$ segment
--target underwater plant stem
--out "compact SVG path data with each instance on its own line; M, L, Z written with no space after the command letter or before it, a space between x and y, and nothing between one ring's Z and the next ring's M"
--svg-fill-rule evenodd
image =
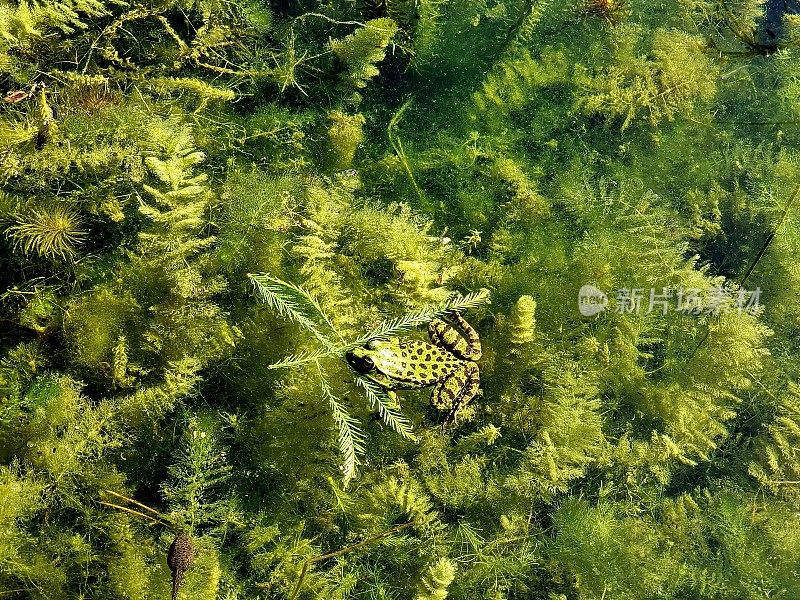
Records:
M141 517L150 521L153 523L159 523L160 521L155 518L138 511L108 502L102 501L99 504L110 507L127 512L134 515Z
M137 506L151 514L147 514L130 508L102 500L100 502L101 505L111 507L148 520L152 523L158 523L172 529L176 529L176 524L172 521L166 518L162 513L134 499L110 490L106 489L102 491Z
M787 202L775 228L769 233L761 247L751 262L744 274L740 279L739 284L740 287L744 285L766 252L771 243L785 221L800 192L800 184L797 184ZM687 362L693 358L696 353L707 340L710 334L710 329L707 324L705 333L693 350L687 360Z
M525 8L515 23L511 26L500 47L500 54L504 53L513 44L518 40L522 31L526 28L526 24L533 15L537 2L534 0L529 0L526 4Z
M800 183L794 189L789 199L786 204L779 220L776 226L770 234L766 238L759 251L751 263L740 281L740 286L744 285L754 269L760 261L766 251L782 225L785 221L800 192Z
M480 291L463 296L457 296L444 303L437 306L430 306L410 312L401 317L383 322L379 326L351 341L335 345L330 343L324 344L324 348L305 353L292 355L266 367L270 369L293 367L314 362L332 356L343 356L346 352L366 343L375 338L396 335L419 325L425 324L436 318L440 318L450 312L458 312L479 306L490 302L488 291L484 289ZM249 274L251 281L256 276ZM321 309L317 309L320 314L324 315ZM298 286L290 286L294 289Z
M403 167L407 174L416 194L421 201L425 200L424 194L417 183L403 147L401 141L396 132L398 124L402 117L413 101L415 97L411 96L400 108L391 119L387 127L387 134L391 145L400 160Z
M365 539L359 542L336 551L308 559L304 563L296 585L290 597L290 600L295 600L300 590L311 564L332 558L334 558L353 551L415 525L417 521L412 521L394 527L387 531Z
M370 28L377 29L361 21L346 21L338 20L318 12L307 12L293 19L295 23L309 17L316 17L337 25L354 25L366 28Z
M105 492L142 508L160 517L161 513L154 509L134 499L118 493L111 490L104 490Z

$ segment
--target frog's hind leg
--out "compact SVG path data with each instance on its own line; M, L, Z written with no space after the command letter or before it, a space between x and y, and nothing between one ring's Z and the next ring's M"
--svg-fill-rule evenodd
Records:
M452 313L452 319L464 333L462 334L455 327L440 319L435 319L429 324L428 331L431 342L436 345L445 348L464 360L476 361L480 359L482 352L480 340L478 334L470 324L459 313Z
M453 422L459 410L466 405L478 394L480 384L479 367L474 363L467 363L463 368L456 371L446 378L438 383L433 392L431 400L434 407L442 411L448 411L442 426L444 427Z
M482 352L481 344L479 336L476 330L458 313L454 313L452 318L461 329L466 340L467 344L466 350L463 353L463 358L467 360L477 361L481 358Z

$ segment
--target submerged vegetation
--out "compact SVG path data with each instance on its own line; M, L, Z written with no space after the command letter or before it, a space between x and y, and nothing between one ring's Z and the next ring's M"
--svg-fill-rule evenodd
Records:
M547 600L798 598L800 594L800 266L800 18L757 0L328 0L0 1L0 348L0 597L12 599L167 599L194 599L317 598ZM480 335L480 394L450 423L419 374L406 389L359 371L346 358L356 349L424 338L430 321L465 318ZM578 294L592 296L594 315L579 309Z

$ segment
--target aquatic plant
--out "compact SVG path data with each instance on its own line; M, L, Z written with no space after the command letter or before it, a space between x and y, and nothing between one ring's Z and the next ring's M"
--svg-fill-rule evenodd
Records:
M526 0L196 1L0 0L0 598L59 600L83 597L147 600L169 598L175 577L179 599L514 599L800 598L798 501L800 414L800 222L797 218L800 171L800 55L797 14L761 0ZM350 367L346 354L371 342L423 338L427 322L462 312L481 337L480 392L466 417L444 428L426 388L392 393ZM168 561L170 547L182 531L191 538L193 561Z
M269 365L269 369L288 368L313 363L317 368L322 396L329 406L338 430L339 449L343 457L342 470L345 486L354 477L360 454L364 454L364 436L353 417L346 410L341 399L335 396L327 380L320 361L327 358L335 358L343 361L346 353L354 348L368 344L372 340L392 337L451 313L477 307L489 302L488 289L465 296L457 296L438 306L423 308L393 319L383 321L373 329L349 341L345 340L312 294L300 286L263 274L247 274L256 294L281 316L300 325L322 345L319 349L289 356ZM409 420L400 412L396 401L389 397L384 390L364 376L353 371L354 382L363 389L371 407L387 425L405 438L415 439Z

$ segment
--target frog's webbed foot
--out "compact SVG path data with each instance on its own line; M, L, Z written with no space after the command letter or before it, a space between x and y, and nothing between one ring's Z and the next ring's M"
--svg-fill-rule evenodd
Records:
M476 361L480 359L482 354L481 345L478 333L474 329L459 313L453 313L451 317L462 331L463 335L452 325L440 319L435 319L430 322L428 329L429 336L433 344L445 348L460 358L465 360Z
M401 409L399 401L399 397L394 389L388 389L384 388L385 393L390 402L388 407L392 409ZM375 422L380 422L382 428L384 423L383 418L381 415L380 411L376 411L371 414L370 423Z
M392 408L400 408L399 399L395 390L391 389L387 389L386 394L392 403Z
M480 384L479 367L474 363L467 363L463 369L459 369L437 384L433 392L431 400L433 406L439 410L447 412L442 426L444 427L453 422L459 411L465 406L478 394Z
M394 408L400 408L399 399L394 386L395 382L388 377L380 373L376 373L369 378L379 385L391 402Z

